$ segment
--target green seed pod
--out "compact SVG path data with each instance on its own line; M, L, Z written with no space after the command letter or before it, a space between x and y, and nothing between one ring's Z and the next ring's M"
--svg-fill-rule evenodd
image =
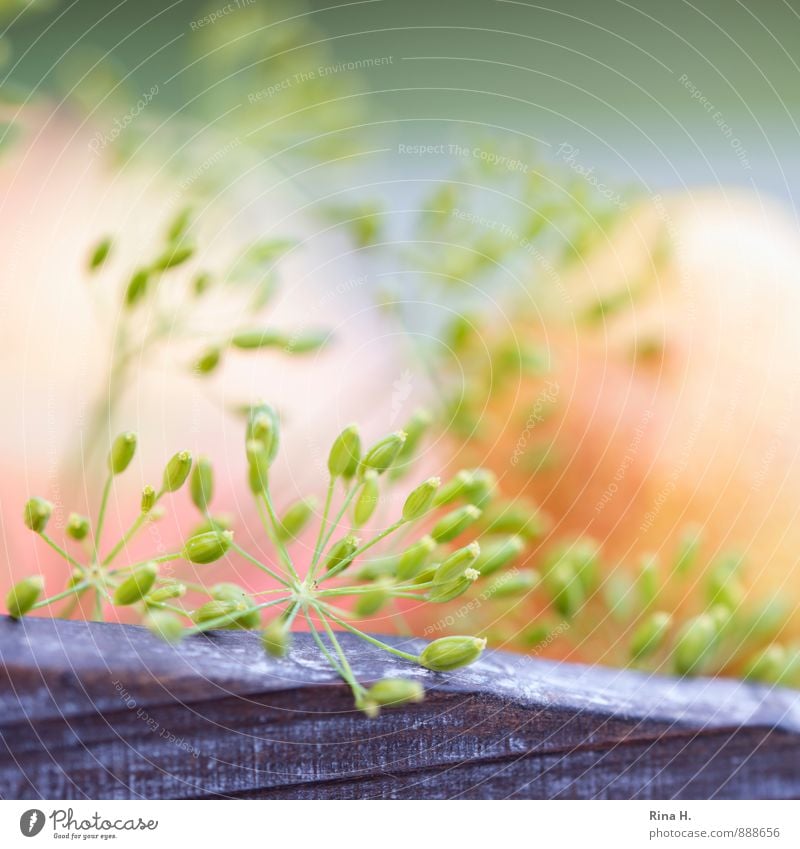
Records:
M160 639L173 644L179 642L182 637L184 632L184 628L179 616L169 611L155 609L149 611L147 615L143 621L145 625L152 634Z
M285 346L286 353L295 354L302 354L314 352L323 348L330 340L333 334L328 330L310 330L293 334L288 339Z
M339 568L343 569L350 564L356 551L360 544L360 540L352 535L347 535L339 540L330 548L326 562L326 569L330 571L335 568Z
M6 597L6 606L9 616L19 619L32 609L44 589L44 578L40 575L26 577L10 589Z
M85 539L90 531L90 522L88 518L76 513L71 513L68 519L66 527L66 532L69 537L78 541Z
M111 251L112 245L112 238L106 237L98 242L90 254L88 264L88 268L90 272L96 271L105 263Z
M149 285L150 277L150 270L143 268L134 272L126 288L124 299L127 307L132 308L146 296Z
M436 542L430 535L426 535L406 549L401 555L398 564L396 574L398 581L403 583L416 577L425 565L436 548Z
M372 616L378 612L386 603L391 598L385 587L376 587L375 589L367 593L362 594L358 596L354 606L355 615L361 618Z
M406 434L402 431L397 431L383 438L372 446L363 459L362 470L373 470L380 474L386 472L393 464L397 458L406 440Z
M447 514L437 522L431 532L431 536L439 543L448 542L456 538L477 520L481 515L481 510L473 505L466 505Z
M365 473L364 480L359 493L355 501L353 509L353 520L355 527L361 527L369 521L377 506L379 498L379 490L378 475L375 471L371 470Z
M190 484L190 491L192 500L198 510L205 513L213 496L214 481L212 465L206 457L201 456L197 461L192 470Z
M141 512L144 514L149 513L152 509L155 503L156 495L155 489L151 485L146 485L142 491L140 506Z
M512 502L506 501L495 502L486 512L484 519L484 532L490 534L498 534L503 533L514 534L529 540L541 537L546 530L547 522L541 513L534 505L521 499Z
M678 634L673 654L673 660L675 672L680 675L699 674L714 648L717 640L718 626L713 617L707 614L701 614L687 622Z
M462 578L466 569L472 568L480 553L480 546L476 541L469 545L459 549L450 554L437 570L433 580L436 585L445 585L455 580Z
M451 601L467 592L472 586L475 581L479 578L479 574L475 569L467 568L458 576L449 582L435 585L430 589L426 596L427 600L432 603L445 603Z
M610 614L616 622L623 624L627 623L633 615L636 595L632 581L626 576L618 572L614 572L606 578L602 588L604 600Z
M434 671L448 671L469 665L479 658L486 645L486 639L469 636L449 636L435 640L424 649L420 656L420 665Z
M284 542L295 538L304 530L314 513L316 506L316 498L305 498L297 501L286 510L280 521L277 531L278 538Z
M113 598L114 604L122 606L130 605L139 601L150 592L156 580L158 573L157 563L147 563L134 571L115 591Z
M179 598L185 595L187 589L184 584L177 582L171 582L158 588L151 590L146 596L145 601L149 604L158 604L175 598Z
M291 642L291 636L285 622L282 617L278 617L270 622L263 631L262 636L262 645L266 652L274 657L281 658L285 657L289 650Z
M738 577L740 558L733 556L728 556L722 558L712 569L707 579L706 591L709 606L722 605L731 611L737 611L744 602L745 591Z
M334 479L340 477L349 480L356 474L360 462L361 450L361 441L359 433L355 425L350 425L342 431L332 444L328 459L328 467L330 474Z
M182 553L183 558L195 564L205 564L213 562L223 557L232 544L233 534L229 531L210 531L192 537L186 541Z
M177 453L170 459L165 468L163 479L163 489L168 492L174 492L178 490L182 487L190 473L192 466L192 457L190 453L186 451L182 451Z
M248 463L248 481L252 493L257 495L266 492L268 487L270 462L269 453L264 444L260 440L252 439L246 443L246 452Z
M525 544L522 538L513 535L487 541L481 543L481 553L473 566L485 577L494 573L511 564L521 553L524 549Z
M393 579L396 575L399 558L397 555L387 555L373 558L356 573L356 580L369 583L388 577Z
M380 707L392 707L410 703L417 703L422 701L424 697L424 688L419 682L406 679L385 678L378 681L368 689L366 697L369 702Z
M285 334L276 330L264 329L244 331L237 333L232 337L231 342L232 346L242 350L254 350L266 348L283 348L287 346L288 342Z
M210 587L209 594L214 600L240 602L248 596L247 590L235 583L223 582Z
M435 496L441 484L441 479L438 477L431 477L414 489L408 496L405 501L402 512L403 519L408 522L413 521L420 518L432 508Z
M213 282L211 274L204 272L200 272L195 277L193 281L192 288L195 296L199 297L205 294L211 286Z
M490 590L492 597L498 599L524 595L535 589L541 581L541 576L536 570L526 569L498 577L491 585Z
M550 594L553 606L565 618L572 618L583 604L585 599L583 587L578 578L573 567L569 562L562 560L548 570L545 576L545 586Z
M495 474L491 470L480 468L470 471L470 479L465 489L464 494L467 501L483 510L491 500L497 485L497 479Z
M212 600L203 605L191 615L194 622L199 625L204 625L213 622L218 622L212 627L222 629L252 629L260 627L259 611L253 609L249 600L245 598L244 600L235 601L225 600Z
M199 358L195 361L194 368L199 374L208 374L214 371L220 363L222 352L218 347L211 347L201 354Z
M37 533L43 533L46 527L48 521L52 513L52 504L44 499L35 497L28 500L25 506L23 515L25 524L29 529Z
M392 479L397 479L404 475L410 468L418 447L432 420L430 413L423 409L418 409L412 416L406 424L403 429L406 434L406 439L400 451L390 472Z
M187 206L182 209L173 217L168 226L166 232L166 238L169 243L174 243L181 239L188 231L192 222L193 214L192 208Z
M638 599L643 608L646 608L653 604L659 592L658 559L655 555L650 554L644 556L640 564L636 584Z
M270 404L262 403L251 408L246 433L246 441L257 440L263 445L270 465L274 462L279 450L280 440L280 421L276 410Z
M691 572L696 563L702 542L701 530L697 527L691 527L684 532L679 543L674 563L674 572L679 575L684 576Z
M634 633L630 645L630 655L633 660L637 660L652 654L662 647L672 623L672 617L666 612L656 612L649 616Z
M537 649L543 647L552 642L557 634L557 627L551 621L544 621L535 624L526 629L522 634L522 640L525 645L532 649Z
M472 473L466 470L461 470L447 483L440 487L433 501L435 507L444 506L453 502L466 493L468 486L473 482Z
M772 644L756 656L748 665L745 671L745 678L766 683L776 684L781 683L789 665L789 656L785 647L779 644Z
M174 268L186 262L194 255L195 251L194 247L187 245L185 246L176 246L168 248L162 255L155 260L151 267L154 272L161 272Z
M108 465L110 472L114 475L118 475L125 471L134 457L137 445L137 437L135 433L131 432L126 432L116 437L108 456Z

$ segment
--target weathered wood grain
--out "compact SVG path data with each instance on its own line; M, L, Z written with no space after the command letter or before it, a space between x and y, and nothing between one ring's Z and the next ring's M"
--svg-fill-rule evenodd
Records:
M361 681L399 674L422 679L429 694L425 701L369 720L353 710L351 697L306 635L297 635L292 657L278 662L265 656L254 634L226 631L187 640L178 647L165 646L138 627L33 619L16 622L0 617L0 795L5 798L507 798L779 798L800 796L800 693L724 680L673 680L632 672L554 663L490 651L473 667L443 676L409 665L346 635L342 637ZM397 646L419 648L420 642L394 639Z

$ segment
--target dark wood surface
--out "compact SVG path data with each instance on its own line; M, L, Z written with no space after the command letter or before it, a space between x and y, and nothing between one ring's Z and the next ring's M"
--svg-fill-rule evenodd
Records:
M490 651L471 668L441 676L416 667L343 635L358 678L366 682L388 675L418 677L427 689L426 701L368 719L353 709L350 693L336 678L307 635L297 635L291 658L279 662L265 656L254 633L226 632L192 638L177 647L165 646L139 627L36 619L15 622L0 616L0 796L11 799L156 798L780 798L800 796L800 692L723 680L678 680L625 671L550 662ZM394 640L398 646L420 648L420 641Z

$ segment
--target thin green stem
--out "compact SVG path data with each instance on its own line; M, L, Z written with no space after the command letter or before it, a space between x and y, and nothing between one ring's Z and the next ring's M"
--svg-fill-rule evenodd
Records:
M335 487L335 478L329 475L329 480L321 523L308 575L309 579L313 579L314 574L322 552L322 545L325 534L326 528Z
M363 594L375 591L376 587L371 585L365 586L357 586L337 587L333 589L323 590L318 593L318 597L346 596ZM399 593L412 592L415 590L424 590L433 586L433 582L426 582L418 584L399 586L386 585L385 589L392 595Z
M321 548L324 550L327 546L332 536L342 519L358 489L360 484L359 478L355 478L353 483L350 487L345 496L343 503L331 524L326 534Z
M328 622L321 606L314 603L315 609L340 659L345 679L350 685L356 699L357 706L360 697L367 691L357 680L335 633Z
M123 548L127 545L144 525L150 513L140 513L136 519L118 542L112 549L102 562L103 566L109 566ZM165 492L161 490L156 495L153 504L153 508L157 504Z
M45 533L41 531L40 537L54 550L64 559L74 567L78 569L82 572L86 572L86 567L74 558L63 548L54 541Z
M280 536L280 524L274 508L268 487L262 492L262 497L267 510L272 528L271 540L276 547L280 557L291 576L299 583L300 579L284 543Z
M40 601L33 605L32 609L38 609L56 602L75 594L79 594L91 585L91 581L84 581L58 594Z
M307 608L304 608L304 614L309 626L310 632L321 651L328 661L336 673L346 681L348 680L343 669L339 663L330 653L320 638L318 631L309 614Z
M113 473L109 472L104 485L97 521L93 535L93 554L92 559L94 563L98 563L98 554L106 513L108 502L113 481Z
M262 563L251 555L240 546L234 542L231 547L251 563L281 583L285 587L291 589L291 585L284 576Z
M330 618L338 624L370 643L390 653L417 664L419 663L419 656L414 655L397 649L363 632L359 629L343 620L329 613Z

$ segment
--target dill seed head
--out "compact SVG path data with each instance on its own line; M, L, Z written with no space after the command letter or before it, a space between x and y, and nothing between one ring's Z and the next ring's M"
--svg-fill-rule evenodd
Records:
M492 597L498 599L507 598L526 594L537 588L541 580L541 577L538 572L532 569L524 569L511 574L502 576L495 581L491 588Z
M305 529L314 513L316 506L316 498L304 498L297 501L289 507L281 518L277 530L277 535L280 540L285 542L295 538Z
M179 598L185 595L187 587L183 584L178 582L172 582L153 590L148 593L145 600L148 604L158 604L175 598Z
M360 544L360 540L354 536L349 534L339 540L330 548L326 562L326 569L331 570L335 568L343 568L351 562L354 554Z
M466 470L461 470L449 481L438 490L433 502L435 506L444 506L453 502L459 498L466 492L467 488L472 482L472 473Z
M484 576L490 575L509 565L519 556L524 549L524 542L521 537L513 535L496 539L492 539L487 542L482 542L481 552L474 565Z
M363 483L354 504L353 511L353 522L355 527L361 527L369 521L377 506L379 498L379 491L378 474L373 470L369 470L364 475Z
M189 244L184 246L171 246L160 256L153 262L151 269L156 272L162 272L176 267L185 263L194 255L195 251L194 247Z
M401 449L406 440L406 434L402 431L397 431L381 439L372 446L365 456L362 462L363 471L373 470L379 474L386 472L393 464L398 456Z
M663 645L672 623L672 617L667 612L656 612L649 616L634 633L630 645L630 655L633 660L637 660L654 653Z
M513 502L505 501L494 502L486 512L484 519L484 533L495 534L505 533L517 535L529 540L541 537L546 528L546 520L535 506L521 499L517 499Z
M30 611L43 591L44 587L44 578L40 575L34 575L26 578L19 582L10 589L6 597L6 607L9 615L13 618L20 618Z
M201 374L208 374L214 371L221 361L221 350L217 347L209 347L195 362L194 367L197 372Z
M486 646L486 639L469 636L450 636L438 639L429 644L420 655L420 665L434 671L448 671L469 665L477 660Z
M468 501L483 510L491 500L497 485L497 479L495 474L489 469L480 468L471 471L469 480L465 488L465 496Z
M192 467L192 457L190 453L186 451L182 451L177 453L170 459L165 468L163 478L163 489L168 492L174 492L180 489L187 479Z
M191 498L197 509L204 513L208 508L210 502L213 496L214 481L213 476L213 469L211 463L206 457L202 456L198 459L191 472L190 488Z
M134 457L137 445L137 437L135 433L131 432L126 432L117 436L114 441L108 456L108 468L113 475L118 475L125 471Z
M286 656L290 647L291 641L291 636L285 622L281 616L269 622L262 633L262 645L266 652L272 656L278 658L282 658Z
M439 543L448 542L454 539L462 533L480 517L482 511L473 505L466 505L447 514L437 522L431 532L431 536Z
M463 576L466 569L472 567L480 554L480 546L476 541L464 547L458 549L448 556L444 562L439 566L434 577L434 583L438 585L445 585Z
M402 583L415 578L426 564L436 548L436 541L429 535L425 535L406 549L401 555L398 562L396 573L398 581Z
M193 536L185 542L182 552L183 558L195 564L205 564L213 562L224 556L231 546L233 538L232 532L214 530Z
M372 616L378 612L390 599L390 595L386 588L378 586L373 590L358 596L354 606L355 615L361 618Z
M103 237L95 246L91 252L88 262L88 268L90 272L98 270L106 261L111 251L112 245L112 239L109 237Z
M192 620L199 625L205 624L220 620L214 627L222 629L252 629L260 627L260 618L257 610L253 609L247 598L238 601L230 600L211 600L192 613Z
M181 209L173 218L169 224L165 233L166 239L170 244L178 241L186 235L191 225L193 216L193 212L192 208L187 206Z
M287 344L287 339L286 335L279 331L270 329L257 329L241 331L233 335L231 339L231 345L241 350L256 350L266 348L284 348Z
M421 409L415 411L402 430L406 433L406 439L400 451L390 472L392 479L398 479L411 469L411 461L416 453L417 449L432 421L432 417L427 410Z
M88 518L73 512L69 517L67 522L66 531L67 535L71 538L79 541L86 538L90 530L90 522Z
M250 412L246 434L246 440L257 440L263 445L269 464L273 463L279 450L280 438L280 421L276 410L269 404L263 403L253 407Z
M328 459L328 469L331 477L335 479L339 477L349 480L357 473L361 456L361 439L356 425L350 425L343 430L334 441L331 447Z
M136 603L149 593L155 583L158 573L157 563L147 563L134 571L115 591L113 598L114 604L124 606Z
M33 497L27 501L23 513L25 525L31 530L37 533L43 533L45 529L52 512L53 507L51 503L46 500L39 497Z
M237 584L228 582L223 582L212 586L208 593L212 599L223 601L233 601L237 602L241 601L247 597L247 592L244 588Z
M424 689L421 683L408 679L386 678L378 681L369 688L366 695L367 701L379 707L394 707L409 703L418 703L424 699Z
M718 629L718 624L710 614L701 614L687 622L677 635L673 657L674 668L676 673L682 675L687 675L699 672L715 646Z
M774 684L780 683L790 668L790 660L789 655L785 647L779 644L771 644L756 656L748 665L745 671L745 677L751 680Z
M132 308L138 304L146 296L150 280L150 271L145 268L140 268L134 272L126 288L124 298L126 307Z
M578 578L573 564L567 560L562 559L548 569L544 577L544 584L550 595L553 606L561 615L568 619L573 617L583 604L585 598L583 586Z
M405 501L402 512L402 516L405 521L410 522L422 517L433 505L433 501L441 483L440 477L431 477L422 483L409 494Z
M330 331L326 330L310 330L294 334L288 339L284 347L287 353L294 354L302 354L315 352L323 348L329 341L331 337Z
M155 489L151 485L146 485L142 491L140 506L141 512L144 514L149 513L152 509L155 503L156 495Z
M150 610L144 619L143 623L153 635L169 643L175 643L179 642L185 632L179 616L169 611L156 609Z

